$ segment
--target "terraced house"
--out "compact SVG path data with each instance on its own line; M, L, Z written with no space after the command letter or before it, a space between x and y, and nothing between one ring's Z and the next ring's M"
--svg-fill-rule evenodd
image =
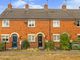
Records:
M71 40L75 40L76 38L76 37L80 36L80 9L67 9L66 5L64 4L61 9L49 9L47 4L45 4L43 9L29 9L29 5L27 4L26 3L25 8L19 9L21 8L12 8L12 4L10 4L12 3L8 4L8 8L4 10L2 14L0 16L0 42L7 42L7 43L6 47L9 48L20 48L21 44L21 41L25 39L27 39L30 43L30 47L33 48L37 47L40 48L44 48L44 42L50 40L54 41L55 43L54 45L58 47L60 46L60 34L66 32L68 33L71 39Z

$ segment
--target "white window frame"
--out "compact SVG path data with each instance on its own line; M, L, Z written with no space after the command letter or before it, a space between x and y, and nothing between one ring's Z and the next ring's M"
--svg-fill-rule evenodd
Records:
M60 42L60 34L53 34L53 38L52 36L54 42ZM57 40L54 40L54 35L57 36L59 36L59 40L56 36L55 39Z
M9 42L10 34L1 34L1 41L4 42ZM8 36L8 41L3 41L3 36ZM5 39L7 38L5 37L4 37Z
M80 36L80 34L77 34L77 37Z
M3 19L2 22L2 27L10 27L10 23L9 19ZM8 24L7 26L5 22L6 22L6 20Z
M60 27L60 20L53 20L53 27Z
M29 19L28 22L28 27L35 27L35 23L35 19ZM29 26L33 24L34 26Z
M28 41L31 42L35 42L35 34L28 34ZM30 38L31 40L29 40L29 36L33 36L34 36L34 40L32 40L32 37Z

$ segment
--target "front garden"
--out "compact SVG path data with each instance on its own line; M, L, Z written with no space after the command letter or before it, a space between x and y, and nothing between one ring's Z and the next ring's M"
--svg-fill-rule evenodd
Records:
M44 50L48 51L51 50L51 51L54 50L80 50L80 36L77 37L76 40L72 41L71 42L69 34L65 33L62 33L60 36L60 46L58 47L55 46L53 41L51 40L48 41L44 43L45 45ZM30 46L29 42L25 39L24 39L21 44L21 49L29 49L30 47ZM5 43L0 43L0 51L2 51L6 50ZM38 51L38 48L37 49Z

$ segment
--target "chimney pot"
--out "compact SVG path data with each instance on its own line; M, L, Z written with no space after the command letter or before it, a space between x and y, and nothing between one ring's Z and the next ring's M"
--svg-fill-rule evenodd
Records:
M48 10L48 4L45 4L44 7L45 10Z
M62 8L64 11L67 10L66 5L62 5Z
M12 9L12 4L10 2L8 5L9 10L10 9Z
M27 4L25 4L25 9L29 9L29 5Z

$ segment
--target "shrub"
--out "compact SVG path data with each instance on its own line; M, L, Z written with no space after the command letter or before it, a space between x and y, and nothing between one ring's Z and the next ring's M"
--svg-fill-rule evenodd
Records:
M80 42L77 40L76 40L72 42L72 49L76 50L80 50Z
M53 50L54 49L53 42L54 41L49 40L51 41L45 42L45 49L49 50Z
M25 41L22 41L21 46L22 49L26 49L30 47L30 45L28 41L27 40L23 40Z
M4 43L0 43L0 51L4 50L5 46L4 47Z
M60 35L60 37L61 49L66 50L70 49L70 43L69 45L70 42L69 41L70 39L67 33L64 33Z
M76 40L80 42L80 36L78 36Z

